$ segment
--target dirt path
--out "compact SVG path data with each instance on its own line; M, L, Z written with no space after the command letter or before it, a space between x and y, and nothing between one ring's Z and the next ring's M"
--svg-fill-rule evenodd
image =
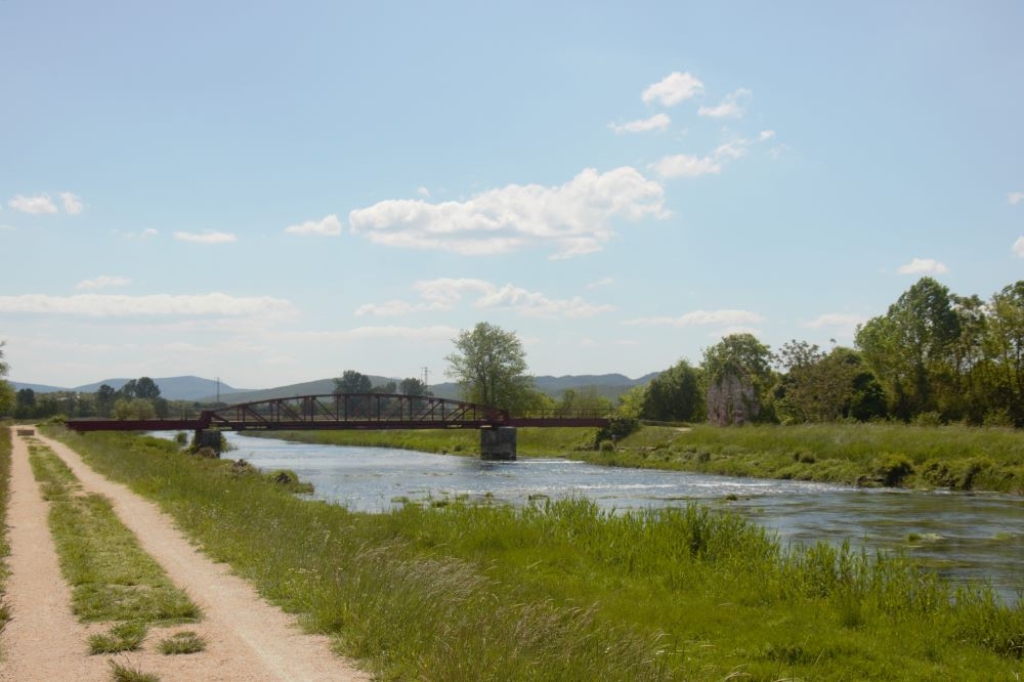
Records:
M205 613L201 623L166 629L152 628L144 650L112 657L117 661L160 676L161 682L212 682L341 681L370 680L369 676L329 651L329 638L302 634L292 617L263 601L248 583L231 574L225 564L216 564L195 549L155 505L90 470L76 453L61 443L37 436L71 467L86 492L97 492L109 498L122 521L137 535L144 549L161 564L175 584L184 589ZM15 614L3 636L4 661L0 664L0 680L14 682L72 680L85 682L110 679L109 656L88 656L86 649L87 630L70 614L69 590L59 573L57 559L46 521L47 508L27 462L28 450L23 438L11 434L14 444L9 515L11 554L9 561L12 573L7 592ZM164 656L155 651L154 644L168 634L189 629L204 636L209 644L203 653L180 656Z

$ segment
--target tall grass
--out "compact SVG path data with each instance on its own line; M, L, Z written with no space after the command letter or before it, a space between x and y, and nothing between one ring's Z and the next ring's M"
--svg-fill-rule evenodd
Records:
M1002 605L984 587L957 590L898 556L871 556L822 544L785 551L774 537L736 517L691 505L679 509L621 514L605 512L585 500L546 502L521 509L499 506L409 506L384 515L355 514L327 503L300 501L262 478L224 462L190 459L163 441L110 434L63 435L96 468L160 502L212 557L223 560L315 630L337 636L344 652L367 659L384 679L466 680L721 679L743 675L745 679L1004 679L1021 670L1019 635L1024 625L1019 608Z

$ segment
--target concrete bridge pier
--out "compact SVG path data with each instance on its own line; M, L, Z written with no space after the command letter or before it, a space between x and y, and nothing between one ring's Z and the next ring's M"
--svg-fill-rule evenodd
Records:
M201 448L206 447L212 448L219 458L221 453L222 435L219 430L209 430L199 429L195 431L195 436L193 442L193 452Z
M517 441L517 431L515 427L496 427L480 429L480 454L482 460L497 461L515 461L517 457L516 445Z

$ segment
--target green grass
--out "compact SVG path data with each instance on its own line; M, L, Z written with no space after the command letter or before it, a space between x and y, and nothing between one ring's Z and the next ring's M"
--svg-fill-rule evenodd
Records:
M772 536L735 516L697 507L613 515L581 500L533 505L525 508L467 506L458 502L439 508L410 505L383 515L354 514L330 504L300 500L261 477L234 473L231 462L188 458L165 441L117 434L63 435L95 468L159 502L210 556L227 562L271 600L296 613L309 629L336 637L343 652L365 659L384 680L661 680L786 679L853 680L1012 679L1023 670L1024 611L1000 604L985 587L956 589L899 556L871 556L822 544L786 550Z
M182 631L168 637L160 641L158 645L158 650L165 655L182 655L200 652L205 650L207 643L206 639L192 631Z
M145 623L135 621L118 623L111 627L108 632L91 635L88 640L90 655L117 653L128 651L135 651L141 648L147 634L148 629Z
M8 540L6 520L10 493L10 483L12 450L11 433L6 424L0 423L0 633L2 633L13 615L6 599L6 584L9 577L9 568L6 560L10 553L10 548Z
M50 505L49 524L57 549L62 573L72 588L72 610L82 622L121 621L144 625L193 622L200 617L200 612L183 591L174 587L161 567L140 548L137 538L120 522L106 497L96 494L84 494L70 469L49 449L37 444L30 444L30 460L33 471Z
M123 664L110 659L109 664L111 668L111 678L112 682L159 682L160 678L156 675L151 673L145 673L127 663Z
M1024 432L1009 429L956 426L926 427L884 424L834 424L789 426L766 425L725 428L699 425L688 431L664 427L647 427L622 441L615 452L581 452L575 456L597 464L682 470L750 477L808 480L866 486L937 488L1024 493Z

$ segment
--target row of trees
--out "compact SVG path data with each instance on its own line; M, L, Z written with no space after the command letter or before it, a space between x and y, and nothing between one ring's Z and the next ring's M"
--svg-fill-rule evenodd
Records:
M805 341L791 340L775 352L751 334L733 334L705 351L701 364L694 366L683 360L648 384L623 397L621 410L644 419L672 421L709 421L718 425L747 422L825 422L849 419L863 421L880 418L932 423L958 421L974 424L1024 425L1024 281L1009 285L987 300L956 295L932 278L923 278L900 296L884 315L876 316L857 329L854 348L837 346L827 351Z
M15 417L21 419L41 419L59 415L70 417L110 417L120 419L143 419L164 418L172 414L179 414L182 410L191 409L192 405L184 401L169 402L161 396L159 386L149 377L128 380L119 390L104 383L95 393L82 393L71 391L39 393L30 388L19 389L15 395L13 412Z

